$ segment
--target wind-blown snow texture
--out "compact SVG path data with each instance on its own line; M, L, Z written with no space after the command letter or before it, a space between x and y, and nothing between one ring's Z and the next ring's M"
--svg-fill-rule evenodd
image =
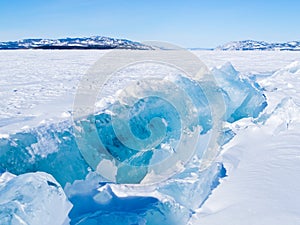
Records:
M11 101L3 111L0 144L0 161L2 169L17 174L24 174L13 178L4 172L0 185L0 211L11 210L11 224L39 224L40 217L29 214L22 204L38 209L42 208L46 218L52 218L51 224L69 223L66 217L70 217L70 224L158 224L218 224L221 220L223 224L297 224L299 220L299 203L297 182L300 174L298 145L299 127L299 93L296 89L300 70L299 64L294 63L274 73L277 65L265 65L265 71L261 65L252 66L241 74L237 72L231 64L226 64L219 68L212 68L212 72L221 86L227 106L225 118L226 124L223 137L219 143L224 147L223 154L208 168L200 173L197 161L191 161L183 172L160 184L147 186L112 184L90 170L78 151L69 118L71 104L69 103L62 108L57 107L52 121L43 108L40 99L43 94L31 95L21 78L9 87L5 86L8 78L2 82L1 97L7 96L6 101ZM65 89L70 90L80 76L80 71L74 76L59 76L52 78L45 76L47 82L28 83L30 87L43 91L43 84L46 91L47 101L43 105L50 107L59 97L64 95ZM27 172L42 171L50 173L64 188L68 201L62 193L47 205L38 201L54 191L63 191L52 177L44 173L29 173ZM7 65L10 57L14 58L16 53L5 52L1 56L9 59L2 68L0 75L6 77L5 73L16 71L15 75L21 77L29 72ZM42 187L37 199L34 192L28 194L27 184L17 194L9 184L18 177L18 182ZM66 59L65 54L88 54L76 52L61 52L57 53L36 51L36 53L17 53L34 56L39 53L46 59ZM245 68L249 62L241 62L241 57L229 54L221 59L219 54L214 56L218 62L229 59L239 68ZM28 101L15 100L31 97L32 106L31 115L21 109L27 105ZM89 65L77 59L71 59L66 65L82 63L82 73ZM60 83L63 85L54 87L60 93L50 94L49 82ZM30 124L21 130L8 118L18 118L21 124ZM209 66L213 66L213 56L208 57L208 53L202 56ZM63 207L61 216L53 217L53 208ZM57 68L49 72L72 74L72 68L61 71ZM8 196L12 196L12 206L1 204ZM99 53L89 52L89 59L97 58ZM19 98L9 98L8 90L9 90ZM44 64L40 64L39 74L43 74ZM40 176L40 185L35 184L35 178ZM277 60L272 54L269 59L281 61L280 56ZM36 121L45 120L36 127ZM201 59L202 52L197 52ZM14 106L18 107L18 115ZM4 218L9 219L5 213ZM33 222L27 219L37 220Z

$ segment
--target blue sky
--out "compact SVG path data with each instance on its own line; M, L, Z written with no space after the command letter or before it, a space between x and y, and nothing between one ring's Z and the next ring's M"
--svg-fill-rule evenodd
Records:
M155 40L166 41L186 47L213 47L232 40L241 40L250 39L282 42L280 41L300 40L300 0L270 0L262 1L254 0L250 1L236 0L172 0L154 0L150 1L140 0L41 0L0 0L0 41L14 40L34 37L53 38L87 36L98 35L130 39L138 41L149 40Z

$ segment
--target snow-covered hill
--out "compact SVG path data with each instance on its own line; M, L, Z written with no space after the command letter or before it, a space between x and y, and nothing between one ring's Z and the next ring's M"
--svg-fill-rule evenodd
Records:
M93 37L75 38L51 39L25 39L17 41L0 42L0 50L3 49L116 49L114 48L121 49L135 49L148 50L153 49L149 46L147 46L140 43L124 39L117 39L108 37L98 36Z
M300 41L294 41L283 43L270 43L263 41L245 40L243 41L233 41L217 47L215 50L221 50L225 51L232 50L244 51L250 50L254 50L275 51L300 51Z

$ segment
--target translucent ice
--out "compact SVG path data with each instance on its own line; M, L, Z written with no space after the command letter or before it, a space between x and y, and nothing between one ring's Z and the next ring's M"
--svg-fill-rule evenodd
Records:
M121 225L134 224L143 225L147 224L156 225L160 224L175 225L187 224L192 212L202 204L211 192L218 184L220 178L225 176L225 171L221 164L216 164L205 171L201 172L195 168L191 168L166 182L156 185L143 186L135 185L114 184L107 182L103 182L103 177L93 172L89 173L86 180L76 181L72 184L66 184L65 191L68 197L74 206L69 215L72 224L109 224L113 225L116 224Z
M72 207L72 205L67 199L62 188L52 176L43 172L31 173L15 176L5 171L0 178L0 217L1 225L60 225L68 221L68 213Z
M0 138L0 168L6 169L14 174L20 174L28 172L43 171L52 174L59 183L63 185L67 182L71 182L77 179L82 179L86 176L88 165L86 164L78 150L72 130L71 124L67 122L60 122L62 123L45 125L25 131L19 133L13 134L6 138Z
M158 125L166 125L153 137L161 142L155 146L151 146L152 151L137 151L141 148L150 147L142 141L139 146L130 146L129 142L118 140L120 136L113 127L112 117L120 115L111 113L112 108L124 107L121 101L110 104L103 110L76 120L75 122L85 141L82 145L88 150L93 149L96 140L100 138L104 146L114 158L118 160L120 164L114 164L102 155L90 155L95 161L94 167L87 163L80 152L74 129L69 121L52 124L46 124L35 128L31 128L21 132L0 137L0 171L8 170L18 176L0 186L0 199L9 198L2 202L1 219L8 222L19 221L29 224L47 224L47 218L54 218L63 223L68 214L71 220L70 224L131 224L146 225L168 224L176 225L186 224L194 210L199 208L218 184L220 179L226 175L226 171L222 164L211 161L204 170L201 166L201 161L212 131L214 123L207 95L217 91L223 95L226 106L224 120L231 123L246 117L256 117L266 106L266 99L255 83L249 80L240 78L238 73L229 63L221 68L212 71L220 87L216 87L210 92L202 92L212 87L209 82L198 83L179 75L173 80L178 85L189 95L189 100L197 109L197 114L193 114L191 126L184 131L188 133L197 131L200 137L195 145L186 142L185 149L196 146L195 154L187 164L179 164L181 171L158 184L145 186L110 183L110 180L90 171L89 165L97 170L99 157L103 157L111 176L116 179L117 183L139 183L149 176L148 165L156 163L174 153L181 136L181 127L178 109L161 98L150 96L141 99L134 104L128 112L128 123L133 135L141 140L153 139L151 124L154 118L160 118ZM216 139L216 143L219 147L227 143L234 137L235 133L228 128L223 128ZM44 221L33 221L37 208L42 209L43 216L37 216ZM65 192L74 206L70 212L71 205L67 201L59 185L65 186ZM34 171L44 171L51 174L57 180L59 184L49 175L41 173L18 175ZM134 170L127 167L123 162L135 166ZM38 189L40 203L34 198ZM48 193L47 198L54 199L48 202L42 193ZM95 136L89 136L95 127ZM167 87L170 93L175 90L171 87ZM179 101L178 106L185 105ZM189 110L181 109L184 113ZM33 207L31 212L28 207Z
M18 133L0 137L0 168L7 170L15 174L19 174L36 171L43 171L52 174L59 183L64 186L65 182L72 182L78 179L84 179L88 172L88 165L79 150L73 128L71 123L67 121L54 124L47 124L34 128L28 129ZM134 135L141 139L148 138L150 134L149 127L146 126L153 117L160 117L162 125L167 124L166 133L165 137L161 144L157 146L158 151L147 151L141 152L131 148L126 147L123 143L119 141L114 129L112 128L111 113L104 111L96 113L94 117L88 116L77 121L85 131L90 131L93 125L96 127L96 138L101 138L105 146L113 156L121 162L132 158L131 164L138 165L146 165L150 163L155 163L157 159L167 157L171 154L178 141L180 134L180 123L178 123L179 116L177 110L171 105L162 100L155 97L140 99L129 112L129 124ZM226 105L226 111L225 120L232 122L247 117L256 117L266 107L266 99L262 92L257 89L254 82L240 78L238 72L233 68L231 64L227 64L219 69L213 69L212 72L218 83L223 94ZM185 77L177 76L174 82L185 90L190 97L191 101L198 109L198 124L201 128L201 136L204 140L204 144L210 133L213 123L208 101L201 87L205 88L208 84L202 83L200 87L199 84ZM133 178L132 182L137 183L143 179L147 173L147 168L140 167L131 173ZM219 138L218 143L220 145L227 143L235 134L229 129L225 129ZM118 170L117 179L122 183L125 176L128 178L128 169L124 166ZM89 137L89 133L85 132L87 142L82 144L87 148L92 148L95 137ZM204 145L198 144L197 154L200 158L203 153Z
M250 117L256 118L259 114L267 105L266 99L263 93L254 86L258 85L245 79L240 78L238 73L230 63L223 65L220 69L214 68L212 71L219 85L223 90L225 103L227 108L225 118L229 122L233 122L243 118Z

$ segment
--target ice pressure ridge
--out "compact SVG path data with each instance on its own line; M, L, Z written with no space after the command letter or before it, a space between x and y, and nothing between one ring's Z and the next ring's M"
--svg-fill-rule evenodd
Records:
M214 162L204 170L199 170L203 150L199 144L196 154L185 166L184 170L165 181L155 185L142 186L112 183L107 179L92 171L79 151L74 132L74 128L70 122L66 121L55 124L48 124L4 137L0 139L0 168L18 176L11 179L2 179L0 186L0 196L7 196L11 196L12 205L8 206L2 202L6 202L0 197L0 208L9 210L11 217L6 214L0 214L5 220L7 224L22 224L20 221L30 224L39 224L38 219L29 221L29 212L39 209L41 203L35 201L51 194L58 205L67 206L59 211L64 213L63 218L48 224L61 224L61 221L70 221L65 223L77 224L186 224L194 211L202 205L214 188L218 185L219 179L226 175L226 171L221 163ZM224 98L226 109L223 119L229 124L246 117L258 118L259 114L267 105L265 96L254 81L241 78L231 64L227 64L220 68L212 70ZM130 125L135 135L142 137L150 131L140 124L146 123L154 116L162 116L168 125L165 139L163 140L164 146L172 146L179 137L178 130L181 126L176 119L176 110L161 100L153 98L147 98L135 105L130 114ZM117 141L115 133L111 126L111 115L104 110L93 117L80 118L77 122L88 128L89 124L96 123L97 133L112 155L122 161L134 156L132 163L138 166L155 163L155 153L150 151L138 152L129 148ZM197 120L201 130L200 141L206 141L212 128L211 116L207 101L199 86L187 78L179 76L177 82L188 91L195 106L203 109ZM234 132L225 127L222 134L218 139L218 143L221 147L235 136ZM134 183L138 183L147 175L147 169L135 170ZM15 189L8 184L16 180L26 186L17 194ZM29 184L34 187L38 185L42 187L39 191L39 195L35 198L36 192L28 193L25 187ZM125 166L116 175L119 183L129 174ZM43 210L52 212L51 205L45 205ZM166 149L159 157L163 157L170 149ZM7 176L7 172L1 176ZM38 182L34 180L38 177ZM52 217L52 213L47 216ZM31 173L41 171L45 172ZM69 204L73 205L72 209Z

